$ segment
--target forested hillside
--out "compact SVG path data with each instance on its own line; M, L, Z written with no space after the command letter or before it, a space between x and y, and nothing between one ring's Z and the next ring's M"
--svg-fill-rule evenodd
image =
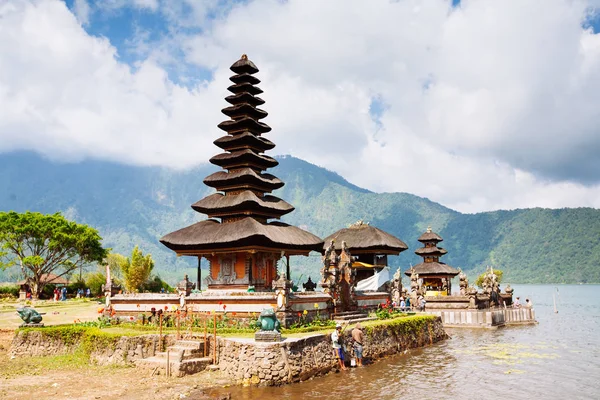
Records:
M505 271L505 281L513 283L600 283L600 210L586 208L553 210L537 209L462 214L420 197L405 193L373 193L350 184L337 174L290 156L279 158L280 166L270 171L287 184L275 194L297 207L284 220L324 237L349 224L362 219L397 236L409 245L409 250L390 260L391 264L405 269L421 260L413 252L420 244L415 240L429 225L446 240L440 244L450 252L442 259L449 264L464 269L472 279L488 264ZM157 271L173 282L195 265L195 260L178 259L157 241L161 236L206 217L193 211L189 206L212 191L201 182L216 167L206 165L185 172L153 167L134 167L99 161L87 161L75 164L56 164L30 153L0 154L0 210L63 212L67 217L98 228L106 246L127 255L136 244L155 258ZM296 276L310 273L314 280L320 267L318 255L309 258L297 257L292 261Z

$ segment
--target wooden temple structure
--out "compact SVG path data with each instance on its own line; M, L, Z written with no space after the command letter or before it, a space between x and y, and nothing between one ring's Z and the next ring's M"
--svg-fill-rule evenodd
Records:
M388 266L388 255L398 255L403 251L407 250L408 246L401 240L386 232L360 220L346 228L341 229L330 235L324 239L324 244L323 251L325 251L332 241L340 244L344 241L352 253L353 258L351 266L355 271L356 281L359 282L372 276L375 272L379 272L384 268Z
M366 307L376 307L380 304L388 301L390 297L390 292L401 292L401 281L393 288L389 285L390 278L387 266L387 255L397 255L409 247L399 239L361 220L355 223L328 236L324 241L329 245L323 246L323 265L320 284L324 292L332 296L336 314L340 312L346 312ZM339 251L339 256L336 250L336 245Z
M256 85L261 81L254 76L259 69L244 55L230 67L235 74L230 79L233 83L228 89L232 94L224 99L231 105L221 111L230 118L217 126L227 133L213 142L224 151L210 159L211 163L223 169L203 179L205 184L214 188L216 192L194 203L191 207L196 211L207 215L208 219L168 234L159 240L179 256L203 257L209 261L210 273L206 280L209 289L247 289L252 286L257 291L271 290L273 281L278 277L277 262L285 256L287 270L286 277L290 277L289 264L289 255L307 255L311 251L321 251L323 242L320 238L304 230L275 220L293 211L295 207L270 193L284 186L284 182L265 171L278 165L277 160L263 153L274 148L275 144L262 136L272 130L269 126L259 121L267 116L267 111L257 108L265 102L257 95L263 92Z
M440 261L440 257L447 253L446 249L437 246L439 242L443 241L442 237L429 228L417 240L424 245L414 252L423 258L423 262L413 267L404 273L408 276L415 274L423 280L422 285L425 296L447 296L452 294L451 282L452 278L459 274L460 271Z

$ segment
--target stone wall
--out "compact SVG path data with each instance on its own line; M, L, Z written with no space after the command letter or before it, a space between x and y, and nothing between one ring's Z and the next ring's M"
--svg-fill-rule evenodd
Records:
M90 360L100 365L115 364L127 364L132 363L136 360L152 356L159 351L159 335L152 334L139 336L121 336L113 345L103 346L99 349L92 350L90 354ZM47 356L71 354L82 347L82 339L80 338L66 342L59 336L52 336L44 335L42 331L31 330L27 332L18 331L12 341L10 352L10 356L20 357L35 356ZM175 340L174 335L162 335L165 347L173 344Z
M217 362L220 369L238 383L272 386L305 380L314 376L326 373L338 367L331 343L330 334L316 334L305 338L290 338L278 343L258 343L251 339L218 338ZM364 358L373 359L398 353L410 348L431 344L446 338L440 318L433 317L420 330L414 329L400 335L389 325L379 325L365 329ZM348 343L350 338L350 330L343 333Z

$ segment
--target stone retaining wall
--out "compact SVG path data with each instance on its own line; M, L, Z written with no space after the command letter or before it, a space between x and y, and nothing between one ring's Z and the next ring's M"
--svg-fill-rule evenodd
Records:
M220 369L238 383L271 386L301 381L328 372L337 367L337 362L331 344L330 334L316 334L305 338L290 338L278 343L258 343L251 339L218 338L218 351L217 362ZM383 325L365 329L364 358L373 359L398 353L407 349L435 343L447 337L440 318L431 318L420 331L410 331L402 335L396 334L389 326ZM349 343L350 329L343 334Z
M530 308L524 308L516 309L509 308L505 309L471 310L439 310L427 311L427 313L438 316L442 319L444 327L464 327L471 328L475 327L490 328L495 328L507 325L528 324L533 324L537 323L534 309Z
M115 364L128 364L140 359L152 356L159 351L159 335L151 334L152 335L132 336L123 336L118 339L114 346L108 346L92 351L90 355L90 360L100 365ZM35 356L48 356L70 354L74 353L82 344L80 338L66 344L59 336L55 337L43 335L43 332L34 330L26 333L22 331L17 332L12 342L10 352L10 356L20 357ZM163 335L163 339L165 347L174 343L175 339L174 335Z

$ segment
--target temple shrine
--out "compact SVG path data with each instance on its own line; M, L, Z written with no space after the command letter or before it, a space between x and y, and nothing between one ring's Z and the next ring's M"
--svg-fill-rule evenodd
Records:
M424 245L414 252L423 258L423 262L413 267L405 272L408 277L416 274L421 278L425 296L446 296L451 295L451 279L461 272L445 263L438 261L440 257L447 253L446 249L437 246L439 242L443 241L442 237L432 231L429 226L426 232L421 235L417 240Z
M331 241L339 243L345 242L352 253L353 258L351 266L355 271L357 283L371 277L375 274L381 272L384 268L388 266L388 255L398 255L403 251L407 250L408 246L401 240L386 232L360 220L346 228L337 231L324 239L324 251L330 245Z
M220 289L247 289L252 286L256 291L270 290L273 281L278 278L277 263L283 256L286 261L286 276L289 277L289 255L307 255L311 251L321 251L323 242L320 238L299 228L277 221L269 222L293 211L295 207L270 193L284 186L284 182L265 171L278 165L278 161L263 153L274 148L275 144L262 136L272 129L260 120L266 117L268 113L256 107L265 103L258 95L263 91L256 86L261 81L254 76L259 69L244 55L229 68L235 73L230 79L233 83L228 89L232 94L224 99L232 105L221 111L230 118L217 126L228 134L219 138L213 143L225 151L209 159L211 163L224 169L205 178L204 183L217 191L191 205L194 210L207 215L208 219L168 234L159 240L179 256L197 256L199 267L202 256L210 262L210 273L206 280L209 290Z

